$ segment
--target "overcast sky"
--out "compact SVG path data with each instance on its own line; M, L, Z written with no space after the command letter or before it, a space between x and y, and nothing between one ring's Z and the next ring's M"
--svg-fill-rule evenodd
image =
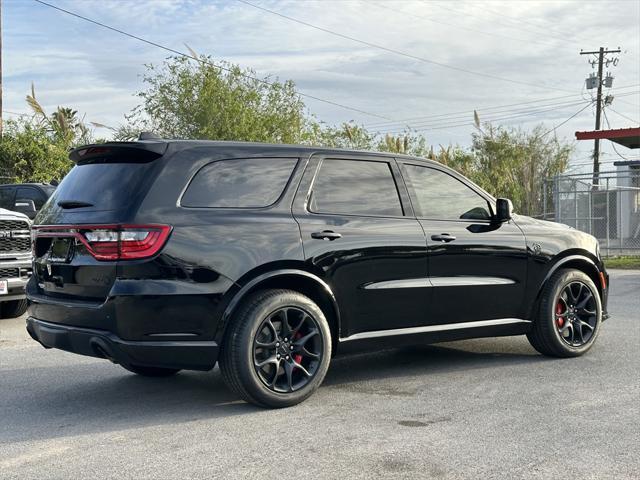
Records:
M328 124L352 120L373 127L387 121L391 130L403 129L399 120L419 128L432 144L469 144L473 127L471 110L478 109L481 119L530 128L541 122L550 128L568 119L584 106L592 93L583 89L584 80L593 70L579 49L592 50L601 46L622 47L618 65L608 68L614 76L614 101L608 116L613 128L636 126L640 120L640 0L597 1L392 1L328 0L280 1L248 0L254 4L307 23L395 51L391 52L324 32L237 1L91 0L46 0L55 5L178 50L187 51L185 44L202 53L252 68L260 75L294 80L300 92L365 111L368 115L306 98L308 109ZM145 63L160 63L169 53L29 0L3 0L4 118L28 111L24 100L33 80L38 98L48 111L62 104L86 114L86 120L117 126L138 101L132 94L143 87L141 80ZM593 129L594 111L589 107L557 129L558 135L573 140L575 131ZM580 142L572 161L576 165L588 162L592 142ZM605 162L619 159L608 142L603 144ZM639 153L618 146L618 152L630 158L639 158ZM497 107L548 99L519 106ZM96 134L108 136L108 130L98 130Z

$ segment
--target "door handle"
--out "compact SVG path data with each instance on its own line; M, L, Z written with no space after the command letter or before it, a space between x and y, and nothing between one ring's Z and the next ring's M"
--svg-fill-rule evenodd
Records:
M441 233L443 234L433 235L432 234L431 239L435 241L440 241L444 243L447 243L456 240L456 237L451 235L447 233Z
M333 231L327 230L324 231L311 233L311 237L315 239L320 239L332 241L341 238L342 236L341 234Z

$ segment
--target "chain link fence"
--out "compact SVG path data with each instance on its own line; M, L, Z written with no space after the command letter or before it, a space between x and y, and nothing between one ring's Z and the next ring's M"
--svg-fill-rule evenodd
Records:
M640 255L640 165L620 168L616 171L600 172L598 179L598 184L594 185L592 173L560 175L545 181L543 196L544 201L542 218L566 224L595 236L599 240L602 256Z

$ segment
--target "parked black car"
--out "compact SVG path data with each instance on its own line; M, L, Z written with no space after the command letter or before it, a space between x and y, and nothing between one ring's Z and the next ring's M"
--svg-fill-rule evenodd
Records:
M496 199L459 174L435 162L398 155L266 144L161 140L96 145L75 149L70 156L76 164L35 219L34 274L27 289L31 305L26 329L42 345L109 359L141 375L167 376L181 369L209 370L218 362L227 384L246 400L262 406L283 407L303 401L320 385L335 352L490 336L526 334L533 346L543 354L561 357L579 356L593 346L606 312L608 281L595 238L565 226L512 214L509 200Z
M54 191L56 187L53 185L41 183L24 183L20 184L6 184L0 185L0 208L22 213L33 219Z

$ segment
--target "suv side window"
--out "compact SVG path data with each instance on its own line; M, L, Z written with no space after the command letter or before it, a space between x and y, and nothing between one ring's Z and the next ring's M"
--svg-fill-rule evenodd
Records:
M491 220L491 211L488 201L462 182L447 173L436 169L423 166L404 164L403 171L408 185L413 194L414 206L417 216L422 218L444 220Z
M0 188L0 208L2 208L10 210L14 208L14 199L15 187L11 186L5 186Z
M290 178L298 159L294 158L247 158L215 161L202 167L193 178L182 198L181 205L185 207L233 208L259 208L272 205L280 198Z
M36 210L40 210L46 201L45 195L41 192L35 188L27 187L22 187L17 189L15 200L33 200Z
M324 159L314 181L309 206L309 210L314 213L376 216L403 216L403 211L398 191L390 166L389 162L337 159Z

